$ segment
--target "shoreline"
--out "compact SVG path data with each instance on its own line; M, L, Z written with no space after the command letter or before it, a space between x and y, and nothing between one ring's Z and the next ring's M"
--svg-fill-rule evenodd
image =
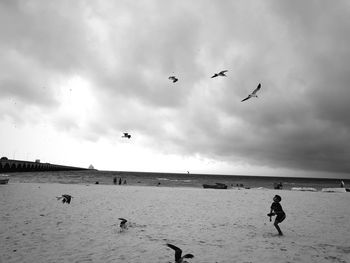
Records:
M339 187L341 182L337 180L327 179L284 178L283 180L277 180L272 177L226 176L207 175L205 176L181 174L179 175L169 174L135 173L115 172L78 171L74 172L44 172L22 173L16 173L10 174L10 182L56 183L95 184L97 181L99 184L108 185L113 184L114 177L119 184L119 179L126 180L128 185L140 185L155 186L159 185L161 187L167 186L174 187L182 186L187 187L202 188L203 184L208 184L210 185L218 183L226 184L229 188L238 186L249 188L255 188L262 187L270 189L274 189L274 184L282 183L284 189L292 189L293 187L312 188L319 190L323 188L332 188ZM350 180L344 180L345 185L350 185Z

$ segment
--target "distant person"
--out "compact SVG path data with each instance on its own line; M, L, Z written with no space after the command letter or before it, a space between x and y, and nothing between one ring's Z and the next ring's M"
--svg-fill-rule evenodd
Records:
M341 180L341 188L344 188L345 186L345 184L343 180Z
M123 184L122 183L122 179L120 177L119 179L119 185Z
M116 186L117 182L117 177L114 177L113 180L113 182Z
M124 185L127 184L126 178L123 183Z
M274 183L274 189L282 189L283 187L283 186L282 182L278 183Z
M280 235L282 236L283 234L279 226L277 225L280 223L286 218L286 215L282 208L281 204L280 203L282 199L279 195L275 195L273 199L274 202L272 203L270 212L271 213L267 214L270 218L270 222L271 221L271 217L276 215L274 225Z

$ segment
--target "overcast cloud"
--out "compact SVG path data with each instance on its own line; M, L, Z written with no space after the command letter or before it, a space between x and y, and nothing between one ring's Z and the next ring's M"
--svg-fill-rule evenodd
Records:
M228 164L242 163L254 166L345 174L350 173L350 86L350 1L342 1L149 1L0 1L0 122L15 122L18 128L37 123L42 123L74 138L97 143L101 140L116 140L125 130L141 138L140 147L150 147L158 153L191 157L199 156ZM256 98L241 102L259 83L263 85ZM211 79L212 74L224 69L228 70L227 77ZM167 79L171 74L180 78L176 84ZM2 148L10 147L3 142ZM77 82L81 88L74 88Z

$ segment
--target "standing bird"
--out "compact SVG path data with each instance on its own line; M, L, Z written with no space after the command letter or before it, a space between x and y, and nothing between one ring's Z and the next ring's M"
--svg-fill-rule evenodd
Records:
M127 220L123 218L119 218L117 219L121 220L120 225L121 230L123 230L127 228L127 224L126 226Z
M70 204L72 198L73 198L72 196L67 194L63 194L62 196L58 197L56 197L58 201L59 200L62 199L62 203L65 203Z
M226 77L225 73L229 70L224 70L222 71L218 72L220 73L216 73L210 78L214 78L220 76L225 76Z
M130 139L131 137L131 135L127 133L123 133L125 134L121 137L123 138L127 138Z
M170 76L168 79L172 80L173 83L177 82L178 80L179 79L174 76Z
M189 263L183 259L188 258L192 258L195 256L191 254L187 254L183 256L182 255L182 250L174 245L168 243L167 246L172 249L175 250L175 263Z
M261 84L259 83L257 87L252 93L247 96L249 97L247 97L240 102L242 102L247 100L253 97L259 98L258 97L256 94L260 89L261 88Z

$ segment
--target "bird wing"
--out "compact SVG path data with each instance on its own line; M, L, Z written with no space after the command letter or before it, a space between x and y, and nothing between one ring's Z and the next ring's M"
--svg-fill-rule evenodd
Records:
M261 87L261 86L260 82L257 87L252 93L252 94L256 94L258 90L259 91Z
M122 218L117 218L122 221L120 222L122 223L126 223L128 221L126 219Z
M175 250L175 260L176 262L181 259L182 251L181 249L171 244L167 244L167 246L174 250Z
M66 194L62 195L63 199L69 204L71 200L72 196L68 195L69 194Z
M229 70L224 70L219 73L222 74L223 74Z
M174 79L176 77L174 76L170 76L169 79Z
M195 256L192 254L187 254L182 257L184 258L192 258Z
M242 100L241 102L245 101L251 98L250 94L249 96Z
M219 75L215 73L211 78L217 77Z

